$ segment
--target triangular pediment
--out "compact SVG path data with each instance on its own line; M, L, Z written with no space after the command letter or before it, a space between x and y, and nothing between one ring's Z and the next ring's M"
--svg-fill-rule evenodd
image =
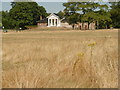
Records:
M51 14L46 18L54 17L59 18L59 16L58 16L53 13Z

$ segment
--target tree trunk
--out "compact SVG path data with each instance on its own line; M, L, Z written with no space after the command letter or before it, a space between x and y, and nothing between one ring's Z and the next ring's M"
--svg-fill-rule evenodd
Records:
M96 29L99 29L99 24L97 20L96 23L96 27L97 25Z
M106 24L106 28L107 30L107 26Z
M72 27L74 31L74 23L72 26Z
M82 31L84 28L84 22L82 22Z
M89 29L90 21L89 23L88 21L88 31Z

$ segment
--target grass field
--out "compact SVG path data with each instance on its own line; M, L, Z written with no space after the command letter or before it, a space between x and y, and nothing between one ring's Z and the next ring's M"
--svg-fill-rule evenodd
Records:
M10 32L3 34L3 79L2 84L4 88L117 88L118 86L118 30L109 30L87 31L81 31L75 30L69 31L34 31L14 32Z

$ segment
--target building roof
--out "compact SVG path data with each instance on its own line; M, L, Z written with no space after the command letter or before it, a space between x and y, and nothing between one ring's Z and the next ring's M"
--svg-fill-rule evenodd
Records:
M48 22L48 18L52 16L54 16L60 19L58 14L54 13L50 13L52 14L48 14L50 15L45 18L41 20L37 21L37 23L47 23ZM67 21L64 17L62 20L61 18L61 22L63 22L63 23Z
M54 13L52 13L46 18L52 17L50 16L54 16L58 18L60 17L56 14Z
M36 22L43 23L47 23L47 18L43 19Z
M62 18L64 19L61 19L62 24L63 23L67 22L66 18Z

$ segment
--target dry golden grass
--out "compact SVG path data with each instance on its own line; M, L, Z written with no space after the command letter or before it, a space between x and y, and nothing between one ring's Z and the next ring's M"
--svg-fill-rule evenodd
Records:
M108 30L104 31L38 31L10 32L6 34L3 34L3 80L2 84L4 88L117 88L118 86L118 38L117 34L118 32L117 30L111 31L113 30Z

